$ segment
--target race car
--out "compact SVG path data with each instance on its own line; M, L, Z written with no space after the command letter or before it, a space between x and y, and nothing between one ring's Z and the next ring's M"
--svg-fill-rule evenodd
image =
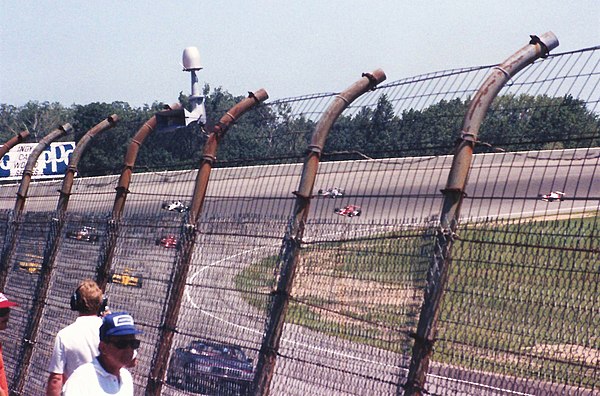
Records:
M549 202L559 201L559 202L564 200L565 193L560 191L555 190L547 194L540 195L542 201Z
M221 394L246 396L251 394L254 371L252 361L239 346L201 340L190 341L188 346L175 349L171 358L167 378L167 383L177 388L195 393L214 395Z
M96 231L96 228L88 226L84 226L79 229L75 231L70 231L66 233L67 238L94 243L97 242L99 237Z
M171 234L168 234L163 237L156 240L156 245L159 245L166 248L176 248L178 243L178 240L176 236Z
M350 217L359 216L361 215L362 211L361 207L356 205L348 205L343 208L335 208L334 212L339 215L344 216Z
M185 212L189 210L189 206L188 206L181 201L177 200L174 201L164 202L163 202L161 206L162 209L169 211L173 211L181 213Z
M141 288L142 286L142 279L139 275L134 275L129 268L125 268L121 273L113 272L109 278L109 282L126 286L129 286Z
M323 197L334 198L340 197L344 196L344 190L340 188L336 187L332 188L329 188L325 190L321 189L318 190L318 195Z
M31 274L37 274L41 272L43 256L29 253L26 253L18 263L19 269L27 272Z

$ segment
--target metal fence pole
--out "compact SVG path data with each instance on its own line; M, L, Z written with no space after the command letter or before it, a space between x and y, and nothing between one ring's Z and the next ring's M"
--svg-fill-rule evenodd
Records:
M23 174L17 195L17 199L15 203L14 210L16 213L20 214L24 207L28 190L33 173L35 165L39 157L49 144L53 142L57 139L66 135L72 132L72 126L67 123L52 131L41 139L29 156Z
M68 168L64 178L57 207L57 217L52 219L49 231L46 240L40 274L38 278L35 293L33 297L33 305L31 309L24 334L24 341L15 372L13 389L16 394L21 394L26 383L28 370L36 341L39 327L46 301L51 277L58 248L58 240L64 224L64 214L66 210L74 177L80 157L85 150L92 137L101 132L115 126L119 116L113 115L89 130L79 141L71 156Z
M281 336L293 283L299 251L307 218L321 154L330 129L341 113L359 96L372 89L386 78L385 73L379 69L370 74L364 73L362 78L336 97L319 121L312 136L308 154L305 159L302 174L298 191L294 192L296 199L292 218L284 237L282 245L282 251L278 265L281 269L270 312L267 322L265 334L259 354L254 382L255 394L260 395L268 395L273 374Z
M133 170L139 149L147 137L155 130L157 123L157 115L154 115L140 128L129 144L124 160L123 168L116 189L116 194L111 218L108 222L107 229L107 236L97 269L96 281L101 289L105 290L116 246L118 233L118 226L126 200ZM177 103L170 106L163 112L165 113L180 109L181 105Z
M484 82L471 102L464 119L460 140L456 148L446 186L442 191L444 198L440 219L440 226L436 233L434 251L428 275L424 298L416 333L412 335L415 341L407 380L403 387L399 387L397 393L401 394L404 387L404 395L422 395L425 391L425 383L436 334L439 312L451 262L451 251L458 226L460 209L464 196L473 153L473 149L478 140L479 127L491 103L508 80L525 67L541 57L547 56L548 52L558 46L558 41L552 32L548 32L540 37L531 36L531 41L500 65L495 67L491 74Z
M3 291L6 275L7 277L9 262L12 254L12 250L7 250L8 247L13 245L14 241L12 240L13 234L11 231L11 227L7 227L7 234L5 235L3 247L0 259L0 281ZM16 145L22 142L31 134L26 129L10 139L1 146L0 147L0 160ZM9 224L14 224L14 222L9 221ZM12 215L14 220L14 212Z
M10 139L1 146L0 147L0 160L7 153L16 145L22 142L28 137L29 137L30 133L29 131L25 130L16 135Z
M92 138L98 134L116 126L116 125L120 118L115 113L93 127L83 136L79 140L70 158L69 163L62 185L61 190L59 190L59 198L56 209L60 218L62 218L66 212L75 175L77 171L78 164L81 157L87 148Z
M188 219L180 235L179 254L176 255L174 270L173 283L169 292L164 322L160 328L160 339L158 347L155 351L152 362L152 369L147 382L145 395L160 395L168 362L168 358L177 324L180 309L190 264L192 259L197 231L196 223L201 212L212 167L216 159L218 144L232 124L245 113L268 98L267 92L262 89L254 93L250 93L248 97L231 108L220 120L210 134L203 150L203 156L197 176L193 198Z
M52 131L40 140L29 156L24 169L16 199L13 214L12 227L7 232L7 238L4 245L0 262L0 290L4 290L8 274L9 264L15 249L16 242L16 238L20 225L22 212L24 207L30 182L32 177L33 171L38 158L45 149L50 143L72 131L71 125L67 123Z

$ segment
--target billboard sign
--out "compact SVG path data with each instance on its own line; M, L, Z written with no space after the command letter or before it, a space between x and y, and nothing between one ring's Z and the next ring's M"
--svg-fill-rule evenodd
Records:
M68 167L70 156L75 148L75 142L54 142L47 146L38 158L33 170L32 179L39 179L60 178L65 174ZM39 143L23 143L15 146L8 153L4 155L0 161L0 181L11 180L20 180L28 160L29 156Z

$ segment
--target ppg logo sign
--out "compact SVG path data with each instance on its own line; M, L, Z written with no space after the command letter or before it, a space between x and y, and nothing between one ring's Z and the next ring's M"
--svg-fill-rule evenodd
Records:
M55 178L60 177L65 174L68 167L70 156L75 148L75 142L57 142L51 144L42 152L37 161L33 170L32 179ZM0 180L20 180L28 160L29 156L38 143L24 143L15 146L0 160Z

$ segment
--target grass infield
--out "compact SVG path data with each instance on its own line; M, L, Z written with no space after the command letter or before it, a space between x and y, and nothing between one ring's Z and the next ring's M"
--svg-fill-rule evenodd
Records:
M452 249L452 260L439 317L433 360L465 368L595 389L600 388L600 216L524 222L489 222L461 225ZM427 274L433 252L435 227L429 226L346 241L310 244L301 250L286 321L330 335L406 354L413 345L407 333L416 330ZM251 265L236 277L237 288L243 292L249 303L266 313L277 278L278 257L268 257Z

